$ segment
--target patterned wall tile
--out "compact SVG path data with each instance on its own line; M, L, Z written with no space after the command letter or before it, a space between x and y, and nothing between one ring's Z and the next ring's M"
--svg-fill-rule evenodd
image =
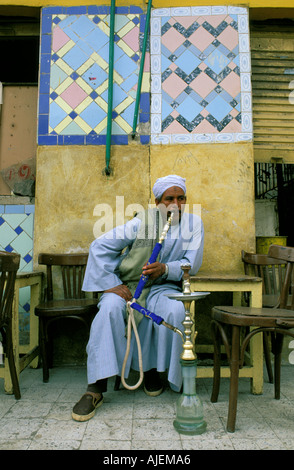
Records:
M252 116L248 16L246 8L221 6L215 7L202 7L157 8L151 12L151 140L153 144L161 143L224 142L232 142L244 140L252 140Z
M33 270L33 243L34 221L34 205L17 205L13 204L9 205L0 205L0 251L15 252L21 254L19 272L29 272ZM20 343L25 345L28 338L30 303L30 287L24 287L19 290L19 311L20 333Z
M34 205L0 205L1 212L0 215L0 250L10 252L15 252L20 254L21 256L19 271L24 272L28 272L33 270L32 257L33 259L33 241L34 219Z
M252 139L252 119L251 74L248 17L247 9L242 7L220 6L200 6L156 9L152 10L150 43L151 51L151 69L149 69L149 53L146 57L140 106L139 123L147 123L141 136L141 143L149 143L148 125L150 121L152 143L232 142ZM59 7L42 8L42 17L38 141L39 145L94 144L106 144L109 58L109 34L110 6ZM114 58L114 86L112 120L112 143L127 144L132 129L142 41L144 33L146 16L138 6L116 7ZM151 120L150 115L150 89L151 93Z
M38 143L55 145L70 144L105 144L107 127L109 55L110 6L83 6L79 7L45 7L42 12L42 29L40 83ZM142 39L144 32L146 15L142 14L141 8L134 6L116 8L114 48L114 75L112 120L112 143L128 144L128 135L132 132ZM150 121L149 88L149 65L149 53L147 53L142 85L142 92L139 113L139 122ZM147 143L149 139L144 138L140 142Z

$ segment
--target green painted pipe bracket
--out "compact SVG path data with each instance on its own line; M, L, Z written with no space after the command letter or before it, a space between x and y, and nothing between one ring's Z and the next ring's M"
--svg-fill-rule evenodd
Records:
M132 133L132 139L134 139L136 134L136 130L138 118L139 105L140 101L142 84L143 73L145 60L146 51L150 24L150 19L152 4L152 0L149 0L147 10L145 26L144 37L142 49L142 54L141 58L139 74L137 90L136 98L134 115Z
M111 172L109 166L110 165L111 147L112 120L113 91L113 84L114 54L114 36L115 14L115 0L111 0L110 21L109 51L109 63L108 86L108 101L107 124L106 147L106 161L105 174L110 176Z

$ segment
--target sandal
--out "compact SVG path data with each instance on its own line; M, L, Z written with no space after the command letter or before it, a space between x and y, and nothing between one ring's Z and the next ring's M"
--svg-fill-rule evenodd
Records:
M82 422L91 419L95 414L97 408L102 405L103 401L103 394L98 399L95 394L91 392L86 392L76 404L73 408L72 414L72 418L76 421Z

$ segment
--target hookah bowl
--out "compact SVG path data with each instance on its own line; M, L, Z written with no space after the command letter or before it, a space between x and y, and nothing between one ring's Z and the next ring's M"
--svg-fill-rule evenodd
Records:
M176 406L176 418L173 423L174 427L179 433L189 435L195 435L204 433L206 429L206 423L203 416L203 405L201 400L196 393L197 357L194 351L194 346L192 337L194 322L191 316L190 309L191 303L210 294L209 292L191 292L190 285L190 279L189 272L191 268L190 264L180 265L184 272L183 293L169 294L168 298L179 300L183 302L185 307L185 317L182 323L184 327L184 334L182 334L183 346L183 351L180 357L180 362L182 370L183 384L183 394L178 398ZM194 340L198 332L194 333Z

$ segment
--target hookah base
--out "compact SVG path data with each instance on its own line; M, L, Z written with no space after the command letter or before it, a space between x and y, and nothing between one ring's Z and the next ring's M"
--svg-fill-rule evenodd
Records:
M174 420L173 425L177 432L181 434L188 435L198 435L204 433L206 430L207 425L205 421L198 421L200 422L195 421L195 418L185 418L185 420Z
M178 398L176 406L177 413L176 414L176 418L173 423L174 427L179 433L189 435L195 435L204 433L206 430L206 423L203 418L203 407L202 402L196 393L196 376L197 369L196 365L197 363L196 359L192 361L189 361L181 359L180 362L182 367L183 385L183 394Z

